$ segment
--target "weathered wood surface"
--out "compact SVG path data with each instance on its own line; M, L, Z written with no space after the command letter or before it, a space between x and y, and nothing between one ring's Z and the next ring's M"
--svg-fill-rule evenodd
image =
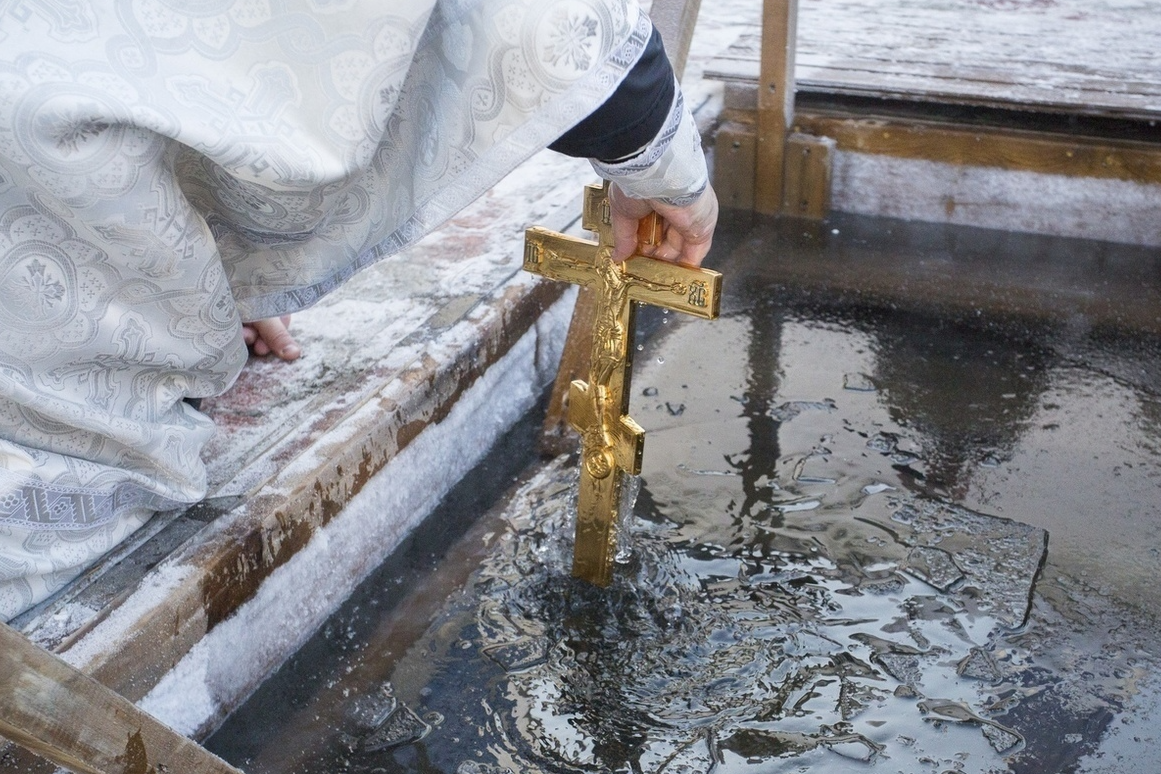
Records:
M799 92L817 92L1077 114L1146 119L1161 118L1161 5L1155 0L800 0L795 76ZM706 77L757 84L759 76L760 30L756 27L706 66Z
M1156 216L1161 194L1161 144L957 124L948 122L852 117L848 112L799 109L795 117L795 130L835 141L830 208L845 212L1118 242L1126 244L1161 246L1161 223ZM736 111L733 119L722 124L716 139L715 182L722 205L744 210L753 207L753 185L747 185L746 172L753 168L757 130L752 111L748 117Z
M687 62L695 26L702 0L655 0L648 11L650 18L663 40L667 54L675 71L679 76L683 73Z
M814 136L796 132L788 135L785 146L784 171L784 194L783 213L797 217L812 220L820 220L826 217L830 206L830 194L833 156L836 145L834 138L823 136Z
M1120 180L1143 184L1161 184L1161 148L1152 143L1123 140L1093 138L1007 129L990 128L984 131L977 127L944 122L898 121L877 118L866 119L811 111L800 114L796 120L796 128L817 136L833 138L840 150L902 158L926 160L961 166L987 167L1072 177Z
M87 774L147 774L166 771L190 774L237 774L241 772L137 708L134 704L31 642L6 625L0 624L0 733L68 769Z

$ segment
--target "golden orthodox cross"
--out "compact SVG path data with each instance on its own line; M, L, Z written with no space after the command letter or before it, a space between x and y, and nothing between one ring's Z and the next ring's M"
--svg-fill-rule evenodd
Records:
M718 317L722 276L717 272L635 255L619 265L611 260L613 245L611 218L606 185L586 185L582 221L583 228L597 233L598 242L564 235L537 226L526 230L523 269L551 279L566 281L595 289L598 298L588 381L572 381L569 392L569 423L582 435L581 466L573 575L602 587L611 583L615 551L618 509L625 475L640 474L645 432L628 414L635 302L649 304L709 319ZM642 241L658 242L661 224L653 217L642 220Z

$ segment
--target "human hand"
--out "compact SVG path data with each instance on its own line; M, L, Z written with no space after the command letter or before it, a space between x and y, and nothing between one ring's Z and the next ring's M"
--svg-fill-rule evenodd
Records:
M700 266L710 248L718 216L718 202L712 187L708 185L694 203L681 207L654 200L632 198L622 192L615 182L610 185L609 196L615 247L612 258L617 263L637 254L692 266ZM638 245L637 232L639 221L651 212L657 212L662 218L662 241L656 245Z
M271 318L243 324L242 329L244 341L254 355L261 356L273 354L285 361L293 361L301 355L301 348L289 332L290 314L281 317Z

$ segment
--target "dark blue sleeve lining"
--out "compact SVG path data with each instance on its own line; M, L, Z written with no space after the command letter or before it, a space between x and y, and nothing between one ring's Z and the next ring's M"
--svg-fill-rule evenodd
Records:
M621 161L641 150L659 133L669 114L676 88L675 79L660 36L655 28L641 57L611 96L597 109L548 147L569 156L596 159L607 162Z

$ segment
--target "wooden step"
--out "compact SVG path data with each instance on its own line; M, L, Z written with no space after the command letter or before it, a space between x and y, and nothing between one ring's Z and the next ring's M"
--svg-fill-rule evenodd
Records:
M1161 39L1161 17L1153 4L1136 0L1055 0L1051 2L1000 0L918 2L914 0L799 0L795 77L799 94L842 94L882 99L1044 112L1056 115L1108 116L1147 122L1161 120L1161 71L1157 58L1157 41ZM759 72L760 32L756 26L706 65L706 77L756 87Z
M568 231L580 213L581 184L593 178L587 162L543 153L418 246L374 266L292 321L305 355L293 363L253 359L231 391L201 405L219 428L206 453L212 488L205 502L184 511L161 514L137 537L58 595L10 622L27 637L186 735L201 739L314 631L363 577L382 561L507 428L533 406L554 373L572 301L557 287L521 269L523 229L533 221ZM15 748L0 754L0 771L53 771ZM157 687L177 675L183 680L180 695Z

